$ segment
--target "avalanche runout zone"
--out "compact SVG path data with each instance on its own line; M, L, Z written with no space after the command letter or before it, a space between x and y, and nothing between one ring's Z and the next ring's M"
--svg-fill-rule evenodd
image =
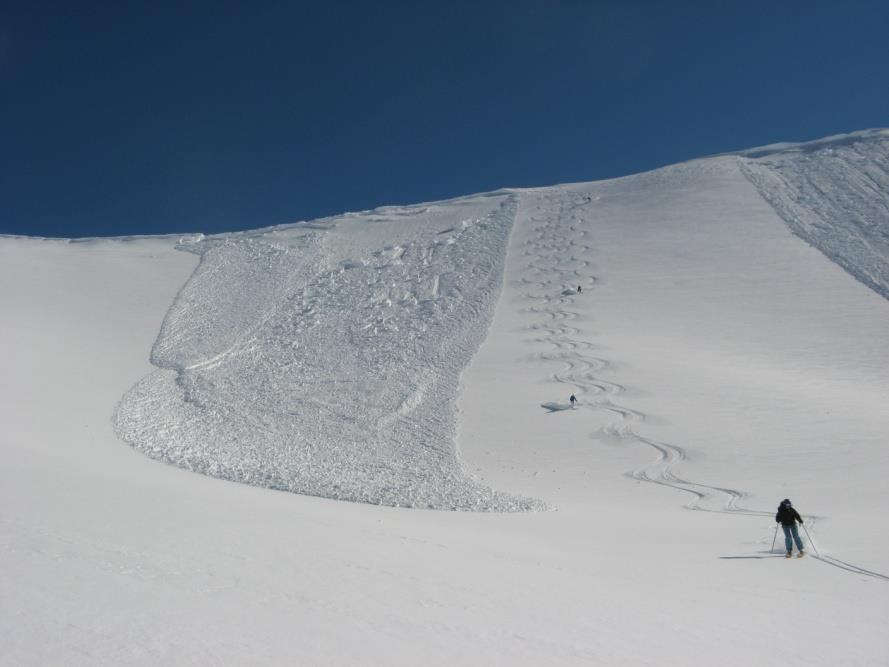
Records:
M545 508L541 502L498 492L473 480L461 468L455 447L456 403L460 374L486 335L501 286L506 248L516 211L515 195L503 192L417 207L388 208L305 225L191 240L181 248L200 255L200 263L167 314L150 359L159 368L125 394L114 417L119 437L149 456L199 473L270 488L334 499L386 505L450 510L515 511Z

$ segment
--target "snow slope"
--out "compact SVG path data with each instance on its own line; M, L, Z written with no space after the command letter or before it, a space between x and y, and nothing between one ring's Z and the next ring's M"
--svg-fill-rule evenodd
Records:
M9 380L0 386L4 433L0 441L0 664L529 664L888 664L889 646L883 627L889 607L889 535L885 532L889 463L889 302L880 292L885 276L885 130L704 159L612 181L497 193L221 237L65 240L0 238L0 362ZM803 514L821 557L787 562L772 545L775 505L789 495ZM397 508L386 503L494 511L454 512ZM572 392L581 399L576 409L563 408Z

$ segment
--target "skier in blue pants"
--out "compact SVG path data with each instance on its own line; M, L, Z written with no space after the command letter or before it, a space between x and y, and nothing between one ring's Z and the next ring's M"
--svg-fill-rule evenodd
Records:
M798 549L798 558L802 558L804 554L803 543L798 533L797 522L803 525L803 520L799 514L792 505L790 499L784 499L780 504L775 518L776 522L781 523L785 537L786 553L786 557L790 558L792 554L792 548L794 541Z

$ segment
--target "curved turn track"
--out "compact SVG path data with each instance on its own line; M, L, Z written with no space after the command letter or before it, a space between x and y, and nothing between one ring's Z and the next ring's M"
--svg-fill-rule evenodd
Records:
M680 475L677 469L687 458L686 450L678 445L646 437L636 432L635 426L646 421L647 415L623 404L621 399L626 390L623 385L601 377L602 371L609 368L611 362L597 353L597 346L587 339L591 336L579 326L580 313L572 309L576 299L595 289L602 276L597 276L591 259L593 252L591 233L581 214L595 206L597 197L570 192L549 190L525 193L520 201L529 229L521 250L521 294L524 312L538 316L528 327L535 335L530 342L547 344L550 349L535 355L538 359L562 363L562 369L552 374L552 379L567 386L579 398L579 409L597 411L606 410L616 415L616 420L590 435L602 439L612 439L645 445L655 453L656 457L626 474L633 479L680 490L692 496L685 508L701 511L771 517L774 512L744 507L741 502L747 494L743 491L692 480ZM850 572L885 580L889 577L823 554L813 556L823 562ZM553 403L544 406L552 410Z

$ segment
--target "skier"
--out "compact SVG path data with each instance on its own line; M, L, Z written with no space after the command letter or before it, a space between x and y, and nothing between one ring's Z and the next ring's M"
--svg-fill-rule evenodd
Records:
M577 401L576 395L572 394L569 399L571 404L572 408L574 408Z
M803 520L799 514L792 505L790 499L784 499L780 504L775 518L776 522L781 523L785 537L786 553L786 558L792 557L792 550L793 542L797 544L798 552L797 558L804 557L803 543L798 533L796 522L803 524Z
M578 285L577 289L577 293L579 294L582 293L582 286Z

